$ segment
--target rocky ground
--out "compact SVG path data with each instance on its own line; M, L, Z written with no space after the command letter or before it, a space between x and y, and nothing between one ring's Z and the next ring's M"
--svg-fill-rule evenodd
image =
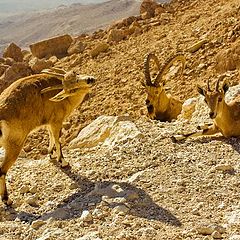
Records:
M146 53L153 50L163 62L175 50L185 50L200 40L207 39L207 43L194 53L186 52L187 64L183 79L171 79L167 84L171 93L183 100L197 95L196 84L203 84L209 77L212 81L222 72L228 71L230 84L239 83L239 64L232 70L225 64L230 59L221 57L226 51L237 60L240 55L238 51L240 30L240 6L238 0L200 1L172 1L172 13L165 14L162 18L153 18L142 21L143 33L110 46L109 50L93 58L86 54L81 54L81 64L73 67L74 57L66 57L55 65L65 69L76 68L79 72L97 76L97 82L90 96L64 125L62 140L64 144L64 157L70 164L69 168L63 169L54 161L50 161L46 153L48 137L43 130L31 136L25 146L25 151L8 173L7 184L14 206L7 208L1 204L0 239L42 239L93 239L97 240L126 239L186 239L190 240L211 239L225 239L236 240L240 239L240 171L239 155L240 147L238 138L226 139L219 135L212 137L201 137L175 143L171 138L174 134L194 130L196 126L204 121L208 122L207 107L202 117L197 115L189 122L180 119L171 123L162 123L148 119L144 102L146 95L141 82L144 78L143 73L143 60ZM81 129L90 124L93 120L102 115L120 116L127 115L136 126L141 134L123 141L117 141L113 145L101 144L88 148L69 149L68 145ZM105 40L101 39L90 40L89 47L97 41Z

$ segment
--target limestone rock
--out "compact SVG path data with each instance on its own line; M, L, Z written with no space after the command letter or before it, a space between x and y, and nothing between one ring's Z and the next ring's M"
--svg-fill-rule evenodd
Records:
M76 54L83 53L84 49L85 50L86 46L87 45L82 42L83 41L78 40L76 40L72 42L67 51L69 55L75 54L76 52Z
M70 148L83 147L93 147L103 142L105 147L111 147L119 143L126 142L130 139L141 136L141 132L136 128L135 124L130 121L125 117L104 116L100 116L94 121L82 130L76 138L70 142Z
M47 69L53 66L53 62L49 60L43 59L39 59L35 57L29 61L29 65L34 73L40 73L43 69Z
M82 130L76 138L70 142L70 146L71 148L80 147L91 147L96 146L99 142L104 142L107 137L109 136L111 128L112 128L114 124L117 120L117 117L107 116L100 116L94 121Z
M98 233L96 232L91 232L81 237L76 239L77 240L102 240L102 239L98 237Z
M124 39L125 37L124 31L117 29L111 29L108 33L107 42L118 42Z
M33 55L34 56L38 58L42 58L47 57L54 56L54 55L58 57L66 56L67 54L68 49L70 46L73 40L71 36L69 35L61 35L63 36L59 36L41 41L30 45L30 48Z
M23 60L23 55L20 47L18 47L15 43L11 43L5 50L3 54L4 59L5 58L9 58L8 57L13 59L17 62L22 62Z
M189 119L190 120L194 111L195 111L195 107L197 102L197 99L195 98L191 98L189 99L188 99L183 103L182 108L181 115L180 113L179 118Z
M17 62L10 66L6 69L4 73L0 78L0 93L11 84L16 80L23 77L29 76L32 72L30 68L27 63L21 62Z
M98 43L90 52L90 54L93 58L94 57L98 56L101 52L106 52L109 48L109 44L108 44L104 42L102 42Z
M82 213L81 218L80 216L80 220L84 221L85 222L91 222L93 219L92 215L88 210L84 210Z
M238 40L229 48L225 50L220 51L216 56L216 69L219 73L223 73L229 71L235 70L236 69L240 69L240 40Z
M134 123L129 121L121 121L117 123L116 123L111 130L110 133L109 137L105 140L104 145L106 146L110 146L112 147L120 143L124 143L131 139L137 138L142 136L141 132L139 131Z
M143 0L143 1L140 7L140 14L145 16L145 18L150 18L155 16L155 10L160 6L162 6L155 1L153 0Z
M236 234L238 235L233 235L228 239L231 240L240 240L240 234Z

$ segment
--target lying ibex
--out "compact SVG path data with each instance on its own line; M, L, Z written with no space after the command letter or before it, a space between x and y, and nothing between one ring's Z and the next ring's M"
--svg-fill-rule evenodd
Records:
M212 135L217 133L221 133L225 137L235 137L240 136L240 107L239 98L234 100L227 104L225 100L225 95L229 87L228 83L224 81L222 87L219 87L219 83L221 79L220 77L216 83L215 89L213 90L210 89L209 80L207 83L207 88L205 89L199 86L198 87L198 92L205 97L205 101L210 109L209 117L213 120L213 125L207 128L197 132L188 134L182 135L183 138L199 136L204 135ZM176 138L182 139L181 136L175 136L175 140Z
M69 116L72 111L82 102L85 96L90 90L91 85L94 83L95 79L91 76L78 75L72 71L65 73L55 73L50 71L50 72L29 76L18 80L5 89L0 96L0 144L5 150L5 155L0 170L0 195L6 204L10 204L6 187L5 177L9 169L15 162L20 152L29 133L33 130L43 125L47 125L50 135L49 152L52 153L55 145L57 156L57 160L60 161L63 167L69 164L63 159L61 147L59 140L62 124L65 118Z
M147 95L146 103L149 116L152 119L163 121L170 121L177 118L180 113L182 109L182 102L176 99L169 94L166 93L164 87L165 83L165 79L163 77L169 70L173 63L177 61L181 61L182 65L181 72L182 75L185 65L185 58L183 54L179 53L174 55L168 59L161 68L157 57L153 53L149 53L146 57L144 63L144 68L146 83L144 85L146 89ZM154 81L151 80L150 69L150 60L153 59L158 68L158 73Z

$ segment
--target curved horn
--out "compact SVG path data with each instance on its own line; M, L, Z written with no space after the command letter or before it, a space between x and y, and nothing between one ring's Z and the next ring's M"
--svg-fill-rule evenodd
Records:
M61 78L62 80L64 78L64 74L60 74L60 73L53 72L49 69L45 69L40 72L42 73L46 73L46 74Z
M177 53L170 57L166 60L163 66L159 72L154 82L154 85L159 85L159 82L163 80L162 79L165 73L166 74L169 70L169 69L175 61L181 61L182 64L181 75L183 74L183 71L185 67L186 60L185 56L181 53Z
M55 67L51 67L50 69L57 73L64 74L67 72L63 69L57 68Z
M146 85L149 86L151 86L156 85L152 83L150 72L150 67L149 63L152 58L158 67L158 69L160 69L160 65L158 59L155 54L151 53L150 53L145 57L144 64L144 72L146 81Z
M208 91L211 91L210 86L210 82L208 78L207 83L207 87Z
M216 83L215 91L218 91L219 93L219 85L221 78L218 78L217 82Z
M41 90L41 94L51 91L56 90L62 90L63 89L63 85L55 85L57 86L53 86L45 88Z

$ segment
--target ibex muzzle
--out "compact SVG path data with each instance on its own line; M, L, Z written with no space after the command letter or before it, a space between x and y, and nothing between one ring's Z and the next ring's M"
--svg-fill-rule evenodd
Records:
M63 167L69 165L63 158L61 147L59 140L61 130L63 121L70 115L73 110L79 106L89 92L93 83L95 82L95 77L84 75L79 75L71 71L67 73L65 72L59 73L52 71L47 71L45 73L34 75L18 80L4 90L0 96L0 144L5 150L5 155L0 170L0 195L5 203L10 203L6 187L5 177L9 169L15 162L20 152L29 133L38 127L44 125L48 127L50 138L49 151L52 155L54 148L56 148L57 160L60 161Z

